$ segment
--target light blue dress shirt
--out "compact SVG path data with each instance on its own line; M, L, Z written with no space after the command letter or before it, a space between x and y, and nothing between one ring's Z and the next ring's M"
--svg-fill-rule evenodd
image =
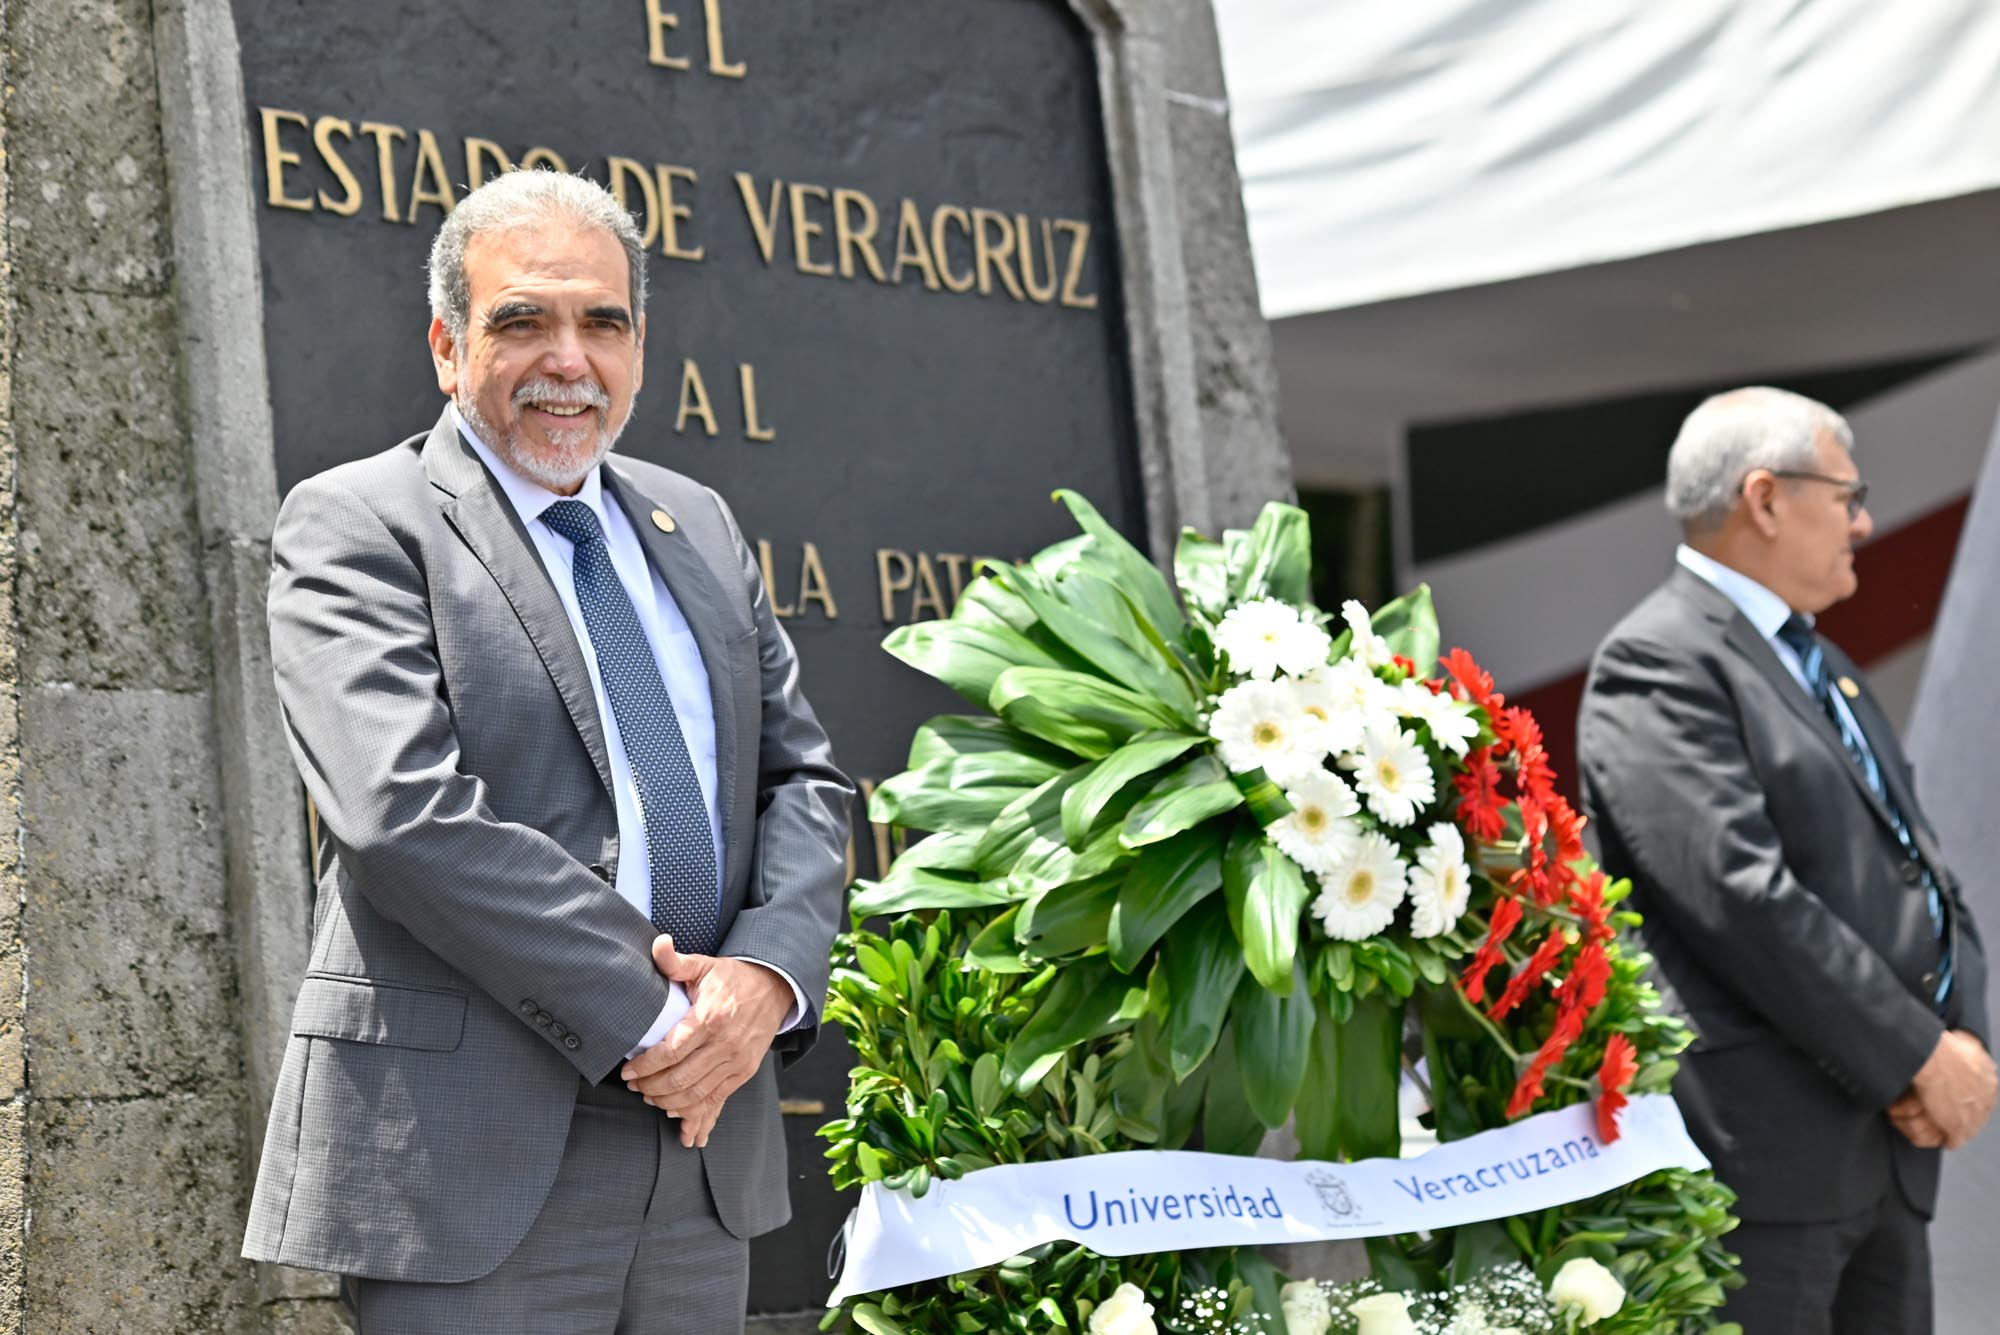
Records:
M619 833L620 856L614 889L645 917L651 914L651 879L646 833L636 785L573 583L573 544L541 520L541 513L560 499L575 499L590 507L602 526L610 559L638 617L673 705L706 806L718 870L725 865L717 791L716 732L709 676L693 635L671 591L646 559L643 546L623 509L604 496L600 467L591 469L574 497L564 497L515 472L479 438L452 404L453 423L485 464L521 519L567 613L588 670L608 752ZM683 987L670 981L670 999L653 1026L627 1056L635 1055L662 1040L690 1007ZM794 1003L779 1032L796 1027L806 1013L802 991L786 971L761 960L750 960L778 973L792 990Z
M1683 544L1676 549L1676 562L1723 593L1743 614L1760 636L1765 639L1794 680L1817 706L1818 702L1797 653L1776 634L1793 612L1789 605L1777 594L1750 577ZM1832 701L1842 717L1843 724L1855 737L1866 737L1843 699L1837 693ZM1807 625L1813 624L1813 616L1800 614Z

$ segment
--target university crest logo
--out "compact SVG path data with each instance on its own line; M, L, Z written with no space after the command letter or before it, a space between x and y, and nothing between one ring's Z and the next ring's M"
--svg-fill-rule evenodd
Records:
M1317 1168L1305 1180L1314 1188L1322 1207L1331 1222L1339 1222L1357 1216L1361 1211L1343 1178L1326 1168Z

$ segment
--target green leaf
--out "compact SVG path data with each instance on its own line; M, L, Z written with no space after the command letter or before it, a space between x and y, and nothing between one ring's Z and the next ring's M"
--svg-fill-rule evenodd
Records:
M1223 831L1205 825L1168 840L1147 846L1125 873L1116 904L1108 923L1107 938L1111 960L1118 968L1130 973L1149 949L1193 907L1222 886Z
M1104 831L1079 852L1058 841L1038 837L1031 842L1006 879L1012 898L1023 898L1067 883L1097 876L1133 858L1133 851L1123 844L1116 829Z
M1023 1094L1029 1092L1047 1072L1052 1061L1080 1041L1115 1029L1122 1021L1134 1018L1145 1001L1143 989L1134 987L1102 957L1084 958L1060 969L1036 1011L1007 1047L1002 1068L1003 1083Z
M885 1314L881 1307L872 1302L861 1302L854 1306L850 1313L855 1323L870 1335L909 1335L906 1328Z
M965 775L964 771L973 767L987 774L995 768L988 763L969 768L958 761L944 761L901 773L879 784L869 801L868 814L871 821L925 831L982 832L1008 805L1051 776L1036 762L1040 777L1027 782L996 786Z
M1253 1155L1261 1143L1265 1129L1252 1109L1245 1094L1233 1034L1226 1030L1216 1044L1210 1062L1202 1119L1203 1149L1212 1153Z
M1248 772L1231 774L1232 780L1243 794L1252 816L1260 826L1267 827L1294 810L1281 788L1260 768Z
M1046 960L1078 953L1104 944L1107 925L1119 893L1119 877L1103 876L1054 887L1021 906L1015 929L1016 942L1032 955Z
M1186 624L1172 592L1158 567L1114 529L1083 496L1066 488L1055 491L1054 498L1066 506L1079 526L1092 538L1091 558L1106 568L1116 586L1132 594L1144 614L1163 635L1178 636Z
M1505 1225L1497 1220L1462 1225L1452 1230L1452 1247L1449 1280L1452 1285L1466 1285L1488 1270L1524 1259L1522 1253L1509 1238Z
M1443 1287L1440 1269L1434 1261L1414 1258L1405 1253L1394 1236L1368 1238L1365 1243L1372 1276L1386 1290L1408 1293L1428 1292Z
M1061 842L1061 802L1069 787L1089 773L1089 766L1082 765L1065 772L1010 804L979 839L974 851L974 867L987 879L1004 878L1038 839L1044 839L1053 845Z
M987 707L995 683L1008 669L1025 666L1059 670L1067 665L1021 633L1003 626L954 620L924 622L898 628L883 641L885 650L907 664L939 680L975 704Z
M1237 1057L1247 1100L1261 1122L1272 1129L1282 1125L1291 1114L1305 1080L1316 1016L1302 964L1295 963L1293 985L1288 995L1280 996L1247 975L1239 981L1231 1008L1232 1025L1238 1041Z
M1290 988L1300 917L1310 895L1301 869L1253 824L1240 823L1234 831L1224 861L1224 887L1230 923L1243 952L1247 967L1262 985L1277 993Z
M1165 776L1135 804L1126 817L1121 836L1126 847L1139 848L1171 837L1243 804L1243 794L1231 780L1225 766L1212 754L1202 753Z
M1341 1158L1339 1108L1342 1092L1339 1086L1339 1023L1329 1012L1325 1002L1315 1005L1315 1020L1308 1046L1305 1087L1314 1090L1316 1096L1299 1101L1294 1108L1295 1132L1299 1141L1299 1159L1337 1161Z
M921 868L905 870L900 858L889 875L878 882L858 881L849 903L850 914L857 918L904 912L916 909L946 909L989 906L1011 902L1012 897L1005 881L974 881Z
M1338 1061L1334 1087L1338 1092L1339 1142L1344 1157L1351 1159L1378 1157L1397 1158L1400 1152L1399 1094L1403 1005L1380 988L1366 997L1356 999L1352 1016L1338 1028Z
M1436 616L1428 584L1420 584L1416 589L1385 604L1371 615L1372 630L1386 640L1392 652L1415 662L1421 676L1429 676L1436 670L1440 641Z
M1180 666L1156 648L1157 632L1149 633L1136 610L1110 579L1079 563L1048 575L1026 570L1013 572L1009 584L1034 611L1044 627L1074 653L1112 680L1123 682L1192 723L1199 703Z
M1310 605L1312 598L1310 579L1311 563L1309 518L1300 508L1277 502L1267 503L1231 563L1229 590L1233 602L1266 595L1294 605Z
M1017 904L994 918L967 945L964 958L969 965L990 973L1009 975L1031 972L1040 966L1024 959L1014 939L1014 928L1021 908Z
M1017 756L1023 764L1039 761L1046 772L1032 782L1039 783L1074 764L1073 759L1065 753L1008 725L1005 721L988 715L940 715L927 720L914 734L906 767L916 769L939 761L984 754Z
M1001 1077L999 1055L988 1051L974 1063L971 1080L974 1110L981 1119L992 1116L1005 1097L1005 1089Z
M1088 759L1102 759L1137 734L1151 729L1184 727L1185 720L1149 698L1086 673L1057 668L1035 666L1007 668L994 679L987 704L1014 726Z
M1143 733L1102 760L1062 796L1063 836L1071 848L1080 848L1104 807L1127 785L1167 764L1206 739L1190 733Z
M1226 910L1211 897L1190 910L1166 937L1161 948L1161 964L1169 994L1166 1031L1168 1053L1175 1078L1185 1080L1207 1060L1217 1043L1230 1003L1245 969L1243 958L1228 927Z
M1198 612L1210 623L1220 620L1229 602L1229 582L1224 545L1185 528L1177 544L1174 564L1176 582L1189 608Z

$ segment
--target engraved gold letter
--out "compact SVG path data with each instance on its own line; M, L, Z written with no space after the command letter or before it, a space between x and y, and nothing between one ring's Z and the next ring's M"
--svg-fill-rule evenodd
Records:
M662 207L660 224L661 252L667 258L699 262L704 256L704 248L698 245L690 250L682 246L679 237L679 224L691 218L691 206L676 203L674 193L675 180L684 180L691 186L697 182L697 173L689 168L656 164L655 168L659 199Z
M973 212L975 227L974 237L978 286L982 295L989 295L993 291L989 272L997 272L1011 297L1017 301L1023 300L1023 293L1014 275L1011 260L1015 242L1014 230L1005 215L986 208L975 208Z
M267 181L267 202L270 206L303 211L313 211L315 201L309 196L294 198L285 193L283 178L284 168L300 164L300 155L283 149L279 137L279 121L295 122L302 128L310 123L303 114L260 107L262 121L264 156Z
M611 189L621 208L633 213L628 194L628 181L635 181L644 202L643 224L641 242L642 248L650 246L658 234L658 201L652 176L643 165L629 158L613 157L608 160L609 180Z
M486 180L486 166L489 161L497 165L498 170L495 174L502 174L513 169L513 165L498 144L483 138L469 137L465 140L466 178L468 190L475 190Z
M675 430L678 434L685 426L690 416L696 416L702 419L706 435L712 438L719 433L707 390L696 362L692 358L684 360L683 373Z
M426 203L437 205L447 216L452 211L455 201L436 138L430 130L421 128L418 132L418 145L409 198L409 222L414 223L418 209Z
M759 198L753 177L748 172L737 172L734 177L763 259L767 266L774 260L776 220L782 207L783 182L776 180L772 181L768 209Z
M743 363L739 365L739 377L742 400L745 437L751 441L766 442L775 440L775 430L762 425L759 415L755 367L751 364Z
M816 543L808 541L804 543L800 581L798 608L802 613L807 603L818 601L828 620L838 619L838 612Z
M352 171L330 141L335 133L350 141L354 135L350 121L330 116L322 116L314 125L314 142L325 165L340 183L344 192L343 198L337 202L331 199L325 191L318 192L319 205L324 210L342 217L353 217L361 208L362 194L357 180Z
M644 0L648 34L649 64L676 70L690 69L690 61L684 57L676 58L668 55L666 49L666 33L678 26L679 16L664 12L662 0Z
M845 188L834 190L834 220L840 272L843 278L852 278L855 272L854 252L858 250L869 272L878 283L886 281L886 275L875 249L874 241L879 221L877 210L871 198L862 192ZM850 216L850 208L858 211L860 221L858 227Z
M825 201L829 195L825 188L794 182L789 186L793 236L795 252L795 265L800 273L816 276L832 276L835 270L830 262L813 260L810 248L813 239L824 235L824 227L808 218L805 208L805 199L809 196Z
M795 614L796 608L784 605L777 596L773 566L773 550L770 541L759 538L757 544L759 569L774 616L783 619L789 618Z
M1048 219L1041 219L1043 262L1046 275L1046 283L1037 282L1032 223L1025 214L1017 214L1015 218L1022 283L1030 299L1040 304L1048 304L1056 295L1058 282L1052 224Z
M1077 289L1083 273L1090 237L1090 224L1058 219L1055 225L1057 229L1074 237L1074 247L1070 249L1061 299L1061 305L1077 309L1091 310L1097 307L1097 294L1081 295Z
M891 272L891 281L899 284L906 264L920 269L927 290L938 290L939 282L926 239L923 221L914 201L906 198L901 201L897 240L897 249Z
M969 269L961 280L950 268L948 244L945 232L946 221L955 219L959 227L970 239L972 226L964 209L949 205L941 205L934 212L931 225L931 243L932 257L944 287L955 294L971 290L977 281L976 271Z
M398 190L396 185L393 142L407 138L407 132L398 126L373 122L363 122L361 132L375 138L377 150L379 180L383 203L383 219L389 222L400 222L404 220L398 205Z
M878 587L884 624L894 624L896 620L894 594L911 587L915 569L907 553L892 549L878 549L876 555L878 570ZM891 575L891 563L900 564L900 574Z
M726 60L721 23L720 0L704 0L708 56L708 71L718 77L745 78L746 66L740 62L732 64Z

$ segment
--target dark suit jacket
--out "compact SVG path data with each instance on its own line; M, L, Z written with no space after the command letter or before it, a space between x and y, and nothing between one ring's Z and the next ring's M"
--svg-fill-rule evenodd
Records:
M1915 1149L1889 1124L1883 1110L1904 1091L1946 1027L1971 1029L1985 1041L1985 961L1978 933L1922 814L1909 765L1889 723L1864 686L1848 702L1920 847L1912 860L1832 722L1725 594L1680 567L1603 641L1591 668L1579 722L1579 770L1590 830L1607 871L1631 878L1662 995L1698 1031L1674 1089L1694 1137L1739 1196L1743 1218L1775 1222L1823 1221L1869 1208L1894 1181L1912 1206L1928 1217L1935 1203L1940 1153ZM1920 865L1927 864L1943 888L1956 952L1956 983L1942 1020L1929 1003L1938 956ZM1830 645L1827 659L1836 678L1862 681L1852 662Z
M429 434L301 483L283 504L273 541L271 644L277 686L297 764L322 819L314 943L273 1105L244 1248L250 1257L374 1278L456 1283L489 1273L524 1237L556 1177L580 1083L608 1078L661 1011L668 989L650 961L651 923L613 889L620 849L605 737L579 639L518 515L446 414ZM666 469L615 456L604 465L607 500L622 506L692 629L711 680L724 848L719 954L754 957L787 970L818 1014L844 882L849 788L799 687L797 663L733 517L712 490ZM789 1217L785 1157L772 1058L727 1104L701 1158L721 1222L739 1237L765 1232ZM811 1025L779 1038L780 1055L811 1043ZM656 508L676 521L670 534L650 521Z

